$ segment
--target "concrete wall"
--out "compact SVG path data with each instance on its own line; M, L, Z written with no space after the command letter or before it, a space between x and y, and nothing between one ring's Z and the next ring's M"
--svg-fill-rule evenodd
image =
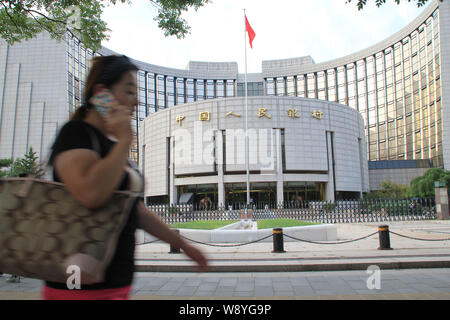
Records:
M68 119L67 96L67 77L66 46L65 42L58 42L51 39L47 33L41 33L36 38L9 46L4 40L0 38L0 158L13 158L22 157L31 146L41 159L45 160L58 128Z
M392 182L404 185L409 185L411 181L415 178L419 176L423 176L430 168L406 168L402 169L379 169L369 170L370 190L381 190L381 184L388 179Z
M448 171L450 168L450 126L449 128L450 120L450 1L439 2L440 14L440 35L441 57L441 90L442 98L441 96L442 112L442 130L443 128L442 137L444 166Z

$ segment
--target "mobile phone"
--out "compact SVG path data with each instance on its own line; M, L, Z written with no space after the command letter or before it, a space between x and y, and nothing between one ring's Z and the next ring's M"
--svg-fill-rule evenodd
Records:
M105 89L92 96L89 101L100 114L105 119L108 115L108 111L113 107L119 104L109 89Z

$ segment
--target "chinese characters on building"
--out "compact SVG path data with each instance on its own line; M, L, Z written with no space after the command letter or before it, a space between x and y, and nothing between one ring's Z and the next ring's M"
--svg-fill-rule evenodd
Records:
M272 117L269 112L267 108L257 108L257 118L264 118L271 119ZM299 110L296 108L290 108L286 110L288 118L295 119L300 118ZM211 113L207 111L199 112L199 121L211 121ZM312 117L319 120L322 120L324 113L319 110L314 110L311 114ZM225 117L231 117L229 116L237 117L241 117L241 114L235 113L232 111L230 111L225 114ZM180 115L176 117L176 121L181 127L182 121L186 118L184 115Z

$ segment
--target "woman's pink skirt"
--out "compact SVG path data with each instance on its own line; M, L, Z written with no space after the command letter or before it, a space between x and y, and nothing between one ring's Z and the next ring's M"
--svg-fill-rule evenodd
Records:
M124 287L111 289L91 290L69 290L55 289L44 285L41 293L43 300L128 300L130 295L131 285Z

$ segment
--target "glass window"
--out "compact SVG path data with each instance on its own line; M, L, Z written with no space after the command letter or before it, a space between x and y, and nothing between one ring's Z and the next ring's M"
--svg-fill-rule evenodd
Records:
M155 81L155 75L151 73L148 73L147 76L147 104L150 108L151 110L155 110L156 106L156 100Z
M226 96L229 97L233 97L235 96L234 89L234 80L226 80Z
M394 47L394 65L396 65L402 62L402 47L401 43L397 43Z
M217 80L216 82L217 94L217 98L221 98L225 97L225 85L223 80Z
M327 70L327 78L328 86L327 84L328 94L328 100L333 102L337 101L337 97L336 92L337 88L336 83L336 75L335 70L331 69L332 70Z
M138 109L139 121L140 121L144 120L147 115L146 106L142 104L139 104Z
M410 114L412 111L412 96L411 94L407 94L405 97L405 112L406 114Z
M195 87L194 80L192 79L187 79L186 84L187 99L186 100L187 103L194 102L195 100Z
M346 84L345 77L345 67L338 67L337 70L338 78L337 76L338 82L338 86L342 86Z
M369 79L368 77L367 83L367 87L368 85L367 90L369 92L374 92L375 90L375 79L372 75ZM359 82L364 82L364 80L363 80ZM359 86L359 83L358 84Z
M416 153L420 153L421 151L422 144L421 141L421 132L419 131L417 132L415 132L415 145Z
M158 75L157 78L157 90L158 96L157 94L158 109L164 109L166 106L166 93L165 80L165 76L161 75Z
M203 80L197 80L197 84L196 89L197 90L196 95L196 99L197 101L201 101L205 99L204 97L205 93L205 81Z
M290 96L296 96L296 81L295 77L291 76L287 77L287 91L288 89L287 95Z
M214 80L207 80L206 82L207 90L207 99L211 99L215 98L214 87Z
M376 126L370 126L369 129L369 140L371 144L377 141L377 133Z
M167 104L168 102L168 107L174 106L175 104L175 78L172 76L168 76L167 79L167 93L168 99Z
M361 60L357 62L357 79L360 80L364 79L366 74L366 63L363 61L365 60ZM367 75L368 77L374 75L374 61L373 57L369 57L366 59L367 63Z
M375 144L371 144L373 145L369 145L369 161L373 161L377 160L377 145Z
M317 73L318 99L325 100L326 98L326 89L325 78L325 74L323 71Z
M276 79L276 86L277 96L282 96L286 95L285 88L285 79L283 77L279 77L277 78Z
M272 78L267 78L266 81L266 86L267 94L268 96L272 96L275 95L275 88L274 79Z
M411 83L412 85L411 78L408 74L407 78L406 76L404 80L405 86L404 84L405 88L405 95L410 95L412 92Z
M186 102L185 95L185 82L184 78L177 78L177 104L183 104Z
M367 110L367 106L366 95L364 94L360 94L358 97L358 104L359 112L361 113L366 111ZM365 114L364 115L365 117Z
M377 113L375 108L371 108L373 109L369 109L369 115L368 119L369 121L369 125L372 125L377 123Z
M300 97L306 97L306 88L305 90L306 85L305 76L303 75L298 75L297 78L297 96Z
M388 103L387 108L388 120L390 120L395 119L396 115L396 113L395 104L392 102Z
M392 84L390 85L388 85L386 89L387 99L388 103L394 101L394 89Z
M350 64L349 66L348 64L346 69L347 75L347 82L349 83L354 82L356 78L355 73L355 69L354 64Z
M383 104L383 106L379 106L378 109L378 121L381 123L386 121L386 108Z
M384 142L380 142L379 144L380 160L387 160L387 154L386 145L386 141L382 141Z
M138 102L141 104L145 105L146 101L146 92L145 88L139 87L138 92Z
M317 94L316 89L316 83L315 74L308 74L307 77L307 97L310 98L314 98L318 97L315 95Z

